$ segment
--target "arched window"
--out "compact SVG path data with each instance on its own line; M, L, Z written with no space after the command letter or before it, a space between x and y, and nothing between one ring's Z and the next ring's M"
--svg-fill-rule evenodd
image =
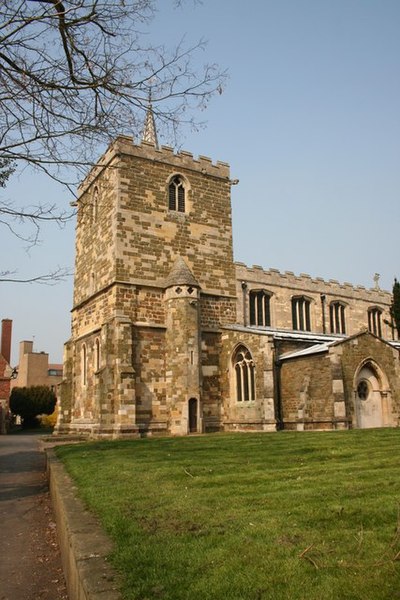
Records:
M169 210L176 211L184 213L185 209L186 192L183 178L179 175L175 175L171 180L169 184L168 190L168 194Z
M310 300L304 296L292 297L292 324L294 330L305 331L311 331L310 310Z
M81 361L81 367L82 385L86 387L87 381L87 349L86 344L83 344L82 348Z
M382 330L381 326L382 310L376 307L373 307L368 310L368 328L370 332L378 336L378 337L382 337Z
M269 326L271 325L270 307L270 295L263 290L252 290L249 294L250 323L250 325Z
M95 343L95 371L98 371L100 368L100 342L99 338L96 338Z
M331 303L329 308L330 312L330 329L331 333L346 334L345 315L345 305L341 302L337 301Z
M246 402L255 400L255 366L250 351L244 346L240 346L236 351L233 358L233 363L235 383L236 398L237 402Z

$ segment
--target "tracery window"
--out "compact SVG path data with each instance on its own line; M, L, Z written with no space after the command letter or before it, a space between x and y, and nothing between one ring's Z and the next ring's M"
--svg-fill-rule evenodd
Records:
M185 200L186 192L183 178L179 175L175 175L171 180L169 184L168 190L168 194L169 210L181 212L185 212Z
M311 331L310 310L310 300L304 296L292 297L292 324L294 330L305 331Z
M252 290L249 294L250 323L250 325L269 326L271 325L270 305L270 295L263 290Z
M329 307L330 311L330 329L331 333L335 333L344 334L346 333L345 314L345 305L338 301L336 302L332 302Z
M236 398L237 402L247 402L255 400L255 365L250 352L245 346L240 346L236 351L233 358L233 364L235 380L235 384Z
M382 310L376 307L373 307L368 310L368 328L370 332L378 336L378 337L382 337L382 328L381 326Z

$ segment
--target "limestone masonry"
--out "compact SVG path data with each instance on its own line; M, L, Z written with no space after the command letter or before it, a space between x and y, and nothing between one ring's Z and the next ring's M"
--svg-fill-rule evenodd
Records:
M184 435L188 433L237 430L316 429L400 426L400 376L399 345L390 316L391 294L378 288L370 289L290 273L233 262L229 165L202 156L195 158L188 152L174 153L171 148L144 141L136 146L130 137L117 137L81 186L77 214L75 279L71 339L65 344L64 371L56 433L79 433L110 437L155 434Z

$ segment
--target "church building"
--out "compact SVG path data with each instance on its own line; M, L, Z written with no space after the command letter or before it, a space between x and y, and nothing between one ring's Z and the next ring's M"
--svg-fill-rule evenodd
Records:
M322 430L400 426L400 345L390 316L391 294L380 289L377 280L374 289L276 270L234 263L230 195L232 183L228 164L158 145L152 115L149 111L141 144L134 145L132 138L121 136L113 142L80 187L77 204L76 257L71 337L65 345L64 378L61 386L59 420L55 432L98 436L181 435L206 432L227 431Z

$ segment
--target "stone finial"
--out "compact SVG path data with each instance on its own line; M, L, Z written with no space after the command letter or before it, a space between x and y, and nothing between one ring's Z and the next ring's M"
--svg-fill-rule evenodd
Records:
M168 276L165 281L165 288L167 288L178 285L183 285L195 287L200 289L200 286L193 274L182 257L178 257L175 261L173 266Z
M151 144L158 148L158 142L156 129L154 115L151 100L151 92L149 95L149 102L144 124L142 136L142 142L146 142Z
M373 278L375 286L374 284L374 286L376 290L380 290L379 282L380 276L380 274L379 273L375 273Z

